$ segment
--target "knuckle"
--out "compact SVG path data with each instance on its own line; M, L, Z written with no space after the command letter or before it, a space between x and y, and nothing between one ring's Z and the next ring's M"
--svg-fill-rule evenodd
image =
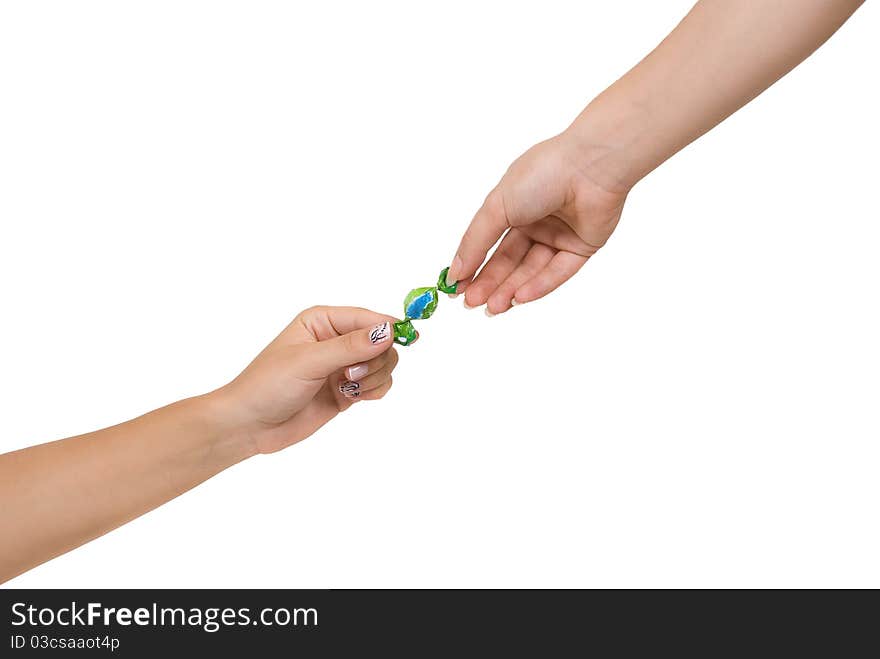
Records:
M465 231L462 238L460 252L466 251L469 246L476 240L474 225L472 223Z
M343 336L343 347L346 352L351 353L356 352L356 346L354 340L355 336L351 333Z
M496 186L487 194L484 200L483 204L483 208L487 210L498 204L501 200L501 191L499 186Z
M488 195L484 203L484 209L489 215L496 216L503 218L507 221L506 207L505 204L504 195L500 187L495 187Z

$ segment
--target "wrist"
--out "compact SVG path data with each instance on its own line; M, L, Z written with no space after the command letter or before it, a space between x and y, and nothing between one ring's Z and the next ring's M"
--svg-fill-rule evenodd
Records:
M211 442L211 451L223 460L233 464L253 456L258 453L254 434L239 411L240 407L226 386L214 391L191 399L195 409L195 414L205 428Z
M568 145L578 171L602 188L610 192L625 194L652 169L647 163L646 153L650 122L649 112L646 107L617 100L606 92L590 103L561 136Z

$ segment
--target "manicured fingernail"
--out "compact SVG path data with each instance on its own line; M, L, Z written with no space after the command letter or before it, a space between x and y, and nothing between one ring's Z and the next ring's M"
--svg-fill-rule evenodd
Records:
M514 297L511 301L511 306L515 306L519 304L515 298Z
M490 318L495 316L497 314L492 313L489 309L488 306L486 306L485 311L485 315Z
M462 269L463 265L463 261L459 255L456 255L447 273L447 284L451 285L457 283L457 280L453 279L451 276L452 273L458 274Z
M390 324L387 320L386 322L375 326L370 330L369 339L372 344L378 344L387 341L391 337Z
M465 309L469 309L468 310L477 308L477 306L472 306L468 304L467 299L468 298L464 298L463 305Z
M446 272L446 274L444 278L444 281L447 286L452 286L456 284L457 280L451 278L449 274L452 269L452 265Z
M349 367L346 372L347 376L350 380L358 380L368 374L369 368L367 364L361 363Z
M345 397L350 398L357 398L360 394L360 390L359 392L360 384L349 380L342 382L339 386L339 390Z

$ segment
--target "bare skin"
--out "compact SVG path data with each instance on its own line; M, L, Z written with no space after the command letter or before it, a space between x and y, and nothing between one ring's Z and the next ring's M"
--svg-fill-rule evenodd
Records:
M514 162L474 217L451 264L448 281L460 280L468 306L486 305L492 314L546 295L574 275L614 232L630 189L657 166L751 100L811 54L860 6L862 0L702 0L658 47L626 75L596 98L564 133L532 148ZM389 339L375 343L375 326L394 319L361 309L324 307L306 310L231 383L209 394L175 403L118 426L5 454L0 456L0 582L101 535L179 495L230 466L256 454L278 451L308 436L355 401L381 398L390 388L397 356ZM504 235L501 244L472 282L490 249Z
M448 281L459 280L468 308L484 305L491 316L547 295L573 276L613 234L631 187L659 165L753 99L819 48L860 6L863 0L701 0L666 39L648 56L590 103L565 132L529 149L515 161L488 196L466 230L448 273ZM501 242L485 264L487 253L500 238Z
M394 330L388 324L385 339L375 328L395 319L360 308L316 307L302 312L233 382L213 392L173 404L117 426L0 455L0 583L87 542L159 506L231 466L253 455L278 451L305 438L357 401L381 399L390 389L398 356L391 339Z

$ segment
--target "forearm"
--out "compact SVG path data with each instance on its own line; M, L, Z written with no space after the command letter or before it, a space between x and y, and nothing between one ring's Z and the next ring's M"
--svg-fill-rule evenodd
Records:
M103 534L173 498L252 454L254 450L248 440L223 421L222 400L212 395L181 401L122 424L92 433L28 448L0 456L0 582Z
M701 0L670 35L646 58L592 102L567 131L582 150L580 165L593 180L608 189L626 190L668 158L764 91L797 65L830 37L860 5L863 0Z

